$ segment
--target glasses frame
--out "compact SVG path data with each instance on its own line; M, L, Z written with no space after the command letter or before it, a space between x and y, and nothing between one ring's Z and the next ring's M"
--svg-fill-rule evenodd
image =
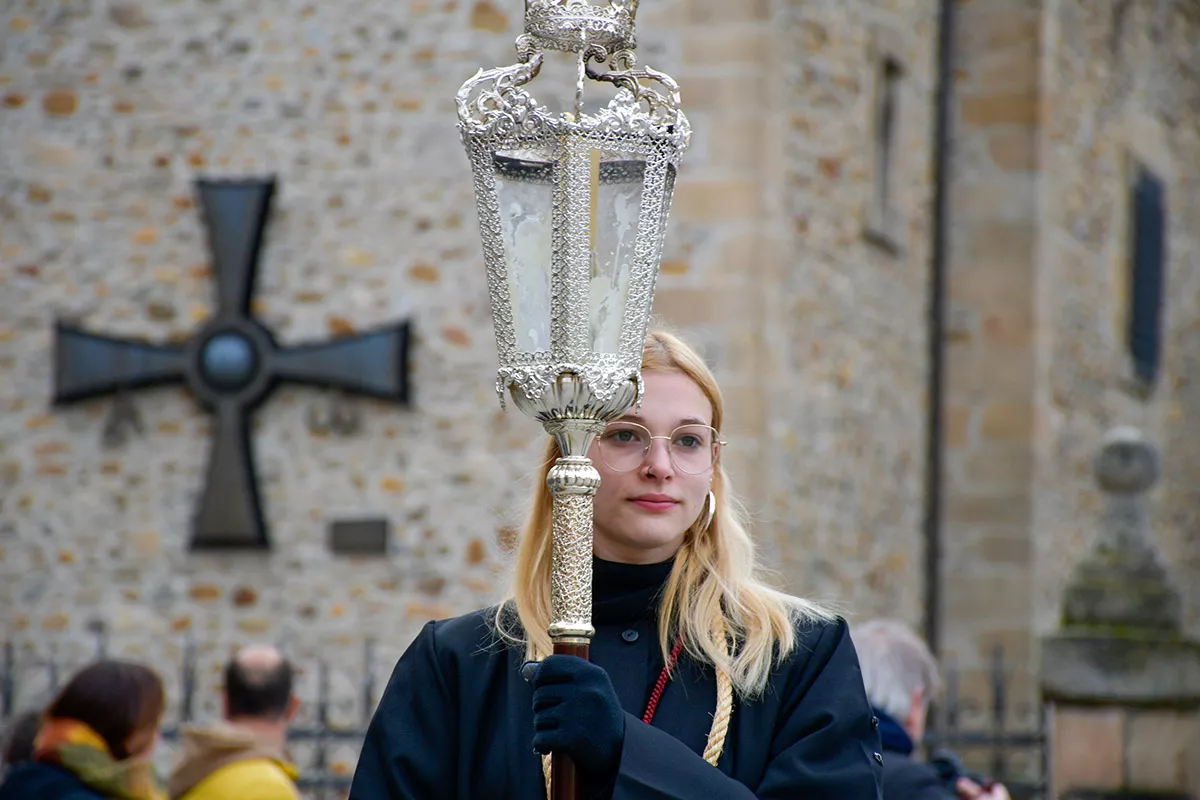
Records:
M611 470L618 473L626 473L635 471L644 465L656 439L667 440L668 456L673 467L684 475L702 475L706 471L716 469L720 463L722 448L729 443L723 440L715 427L699 423L685 423L676 427L666 436L656 436L643 424L619 419L607 424L596 440L598 454L602 462ZM682 468L676 460L670 443L676 433L683 428L707 427L713 434L713 452L712 463L706 470L696 473L690 472ZM616 425L635 427L645 431L648 437L648 441L639 460L634 466L627 469L619 469L613 466L604 455L604 437L609 433L609 428Z

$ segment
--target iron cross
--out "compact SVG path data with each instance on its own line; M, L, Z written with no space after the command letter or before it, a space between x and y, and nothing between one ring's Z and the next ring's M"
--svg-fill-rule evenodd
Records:
M209 320L182 346L172 347L92 333L59 321L56 325L54 403L59 406L140 387L182 383L216 420L205 485L192 525L191 549L241 548L268 549L271 543L263 518L250 433L250 416L281 381L328 388L408 404L409 323L405 321L353 337L280 348L271 332L250 313L259 257L275 185L274 178L239 181L200 180L195 184L211 246L217 306Z

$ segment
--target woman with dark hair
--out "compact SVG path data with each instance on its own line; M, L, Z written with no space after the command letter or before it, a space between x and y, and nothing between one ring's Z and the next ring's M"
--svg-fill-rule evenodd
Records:
M149 758L156 743L166 698L158 675L143 665L113 660L101 660L82 669L67 684L45 710L34 745L33 761L13 767L0 786L0 800L160 800L162 796Z
M18 764L32 761L33 755L33 745L40 723L40 711L26 711L19 714L12 719L3 736L3 745L0 751L0 767L10 768Z

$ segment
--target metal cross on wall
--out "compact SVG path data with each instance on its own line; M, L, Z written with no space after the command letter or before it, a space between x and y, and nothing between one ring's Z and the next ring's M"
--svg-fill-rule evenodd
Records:
M237 548L266 549L271 545L262 512L250 434L250 415L282 381L334 389L408 404L409 322L351 337L289 347L278 346L272 333L250 313L258 262L275 183L272 178L241 181L198 181L196 185L212 251L217 307L208 321L183 346L171 347L101 335L59 322L56 326L54 404L61 405L141 387L183 383L215 420L206 484L193 520L191 549Z

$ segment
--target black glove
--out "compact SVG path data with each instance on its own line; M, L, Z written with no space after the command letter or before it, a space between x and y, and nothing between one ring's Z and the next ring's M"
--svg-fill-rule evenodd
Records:
M607 673L600 667L581 658L565 655L550 655L542 661L532 676L534 725L533 749L542 754L556 752L568 755L585 775L606 780L615 775L619 767L625 730L624 714Z

